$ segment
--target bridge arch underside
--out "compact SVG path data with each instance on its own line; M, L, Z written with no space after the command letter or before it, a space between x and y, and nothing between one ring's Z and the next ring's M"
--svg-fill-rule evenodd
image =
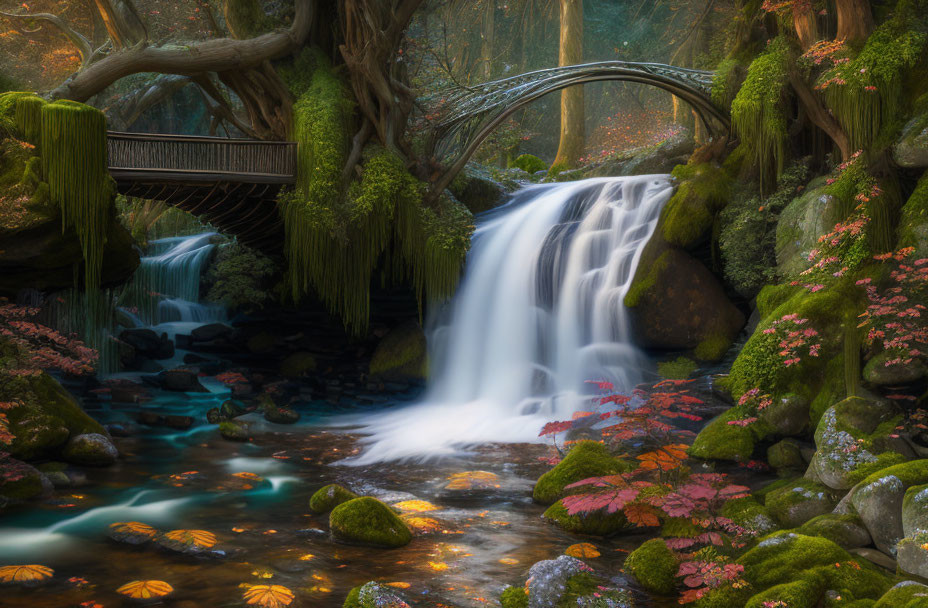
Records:
M282 185L275 183L258 183L227 180L208 181L196 180L128 178L116 175L117 192L126 196L160 201L188 212L209 223L223 233L235 236L240 242L270 255L283 254L283 224L277 208L277 197Z
M453 158L440 185L444 188L457 176L480 146L493 131L505 122L511 115L544 96L561 91L566 88L590 83L611 81L638 83L658 88L672 94L688 104L703 123L708 134L713 139L729 135L731 127L730 116L713 103L707 90L700 90L683 84L671 78L633 71L623 72L613 68L600 72L593 72L564 79L551 79L539 83L514 99L502 104L494 104L472 114L462 116L447 122L439 127L434 148L437 158ZM455 147L460 147L457 155L451 150Z

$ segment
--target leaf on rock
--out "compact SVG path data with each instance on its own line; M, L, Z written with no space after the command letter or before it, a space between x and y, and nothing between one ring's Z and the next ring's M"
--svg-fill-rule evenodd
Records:
M579 543L570 546L564 551L565 555L581 559L588 558L595 558L600 556L601 554L593 544L589 543Z
M24 583L41 581L49 578L53 575L54 570L42 565L13 565L0 567L0 583Z
M173 592L173 587L166 582L158 580L136 580L119 587L116 591L120 594L133 599L149 599L163 597Z
M186 547L194 546L198 548L206 549L217 545L217 537L211 532L203 530L192 530L181 529L168 532L164 535L166 539L173 542Z

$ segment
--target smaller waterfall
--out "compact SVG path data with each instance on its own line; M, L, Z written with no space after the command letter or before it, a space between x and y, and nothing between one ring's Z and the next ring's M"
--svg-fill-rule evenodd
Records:
M449 318L439 323L429 336L433 375L423 403L364 420L368 449L358 458L347 463L362 464L412 457L454 454L459 448L481 443L536 441L540 427L547 421L569 418L572 413L589 405L591 381L610 380L621 391L635 387L646 361L631 341L624 300L642 252L674 187L668 175L594 179L569 183L528 187L515 195L511 203L484 216L476 231L463 282L451 305Z
M148 256L142 258L140 266L133 280L134 299L139 303L137 316L144 324L157 325L178 323L191 324L202 324L226 321L226 314L223 306L200 303L200 281L207 264L216 247L215 240L218 233L210 232L192 236L163 238L149 242Z

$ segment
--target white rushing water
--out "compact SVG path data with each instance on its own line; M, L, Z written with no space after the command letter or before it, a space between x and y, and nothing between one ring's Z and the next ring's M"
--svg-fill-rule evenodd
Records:
M484 216L478 223L463 282L443 320L436 323L429 337L433 374L422 403L364 419L366 450L347 464L364 464L397 459L449 455L479 443L537 441L540 428L548 421L565 419L588 404L592 381L609 380L620 390L633 388L646 361L631 342L627 313L623 301L643 249L654 230L662 207L674 192L669 175L601 179L528 187L515 195L511 203Z

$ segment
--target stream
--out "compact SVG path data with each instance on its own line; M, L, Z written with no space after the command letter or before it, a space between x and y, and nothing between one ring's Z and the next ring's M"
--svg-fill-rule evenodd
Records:
M372 580L393 584L420 606L495 606L503 587L522 584L531 564L556 557L575 542L593 542L601 556L586 560L595 569L616 577L628 552L642 543L641 535L583 539L541 521L544 507L533 503L530 492L536 479L551 467L542 460L555 452L536 437L545 421L566 418L589 402L596 389L587 380L611 380L623 391L654 377L646 357L631 345L622 301L641 252L673 187L664 175L638 178L608 178L526 188L507 205L480 217L464 281L453 303L432 316L429 340L434 373L425 395L405 394L382 406L333 411L320 402L291 404L302 416L296 425L274 425L252 412L240 419L249 422L250 442L227 442L206 419L206 412L232 398L230 388L210 376L198 378L208 392L182 393L149 388L150 400L127 404L102 397L87 410L103 424L130 425L141 412L193 417L195 425L185 430L136 425L133 433L114 439L122 457L114 467L87 470L87 485L58 492L56 499L8 511L0 524L0 562L45 564L57 571L54 580L43 587L7 587L0 596L0 606L60 608L134 605L115 590L129 581L155 579L169 582L176 589L168 604L185 608L243 605L241 584L278 584L292 589L302 607L339 607L351 588ZM136 279L162 296L157 306L131 312L137 323L174 338L205 324L226 321L224 309L200 303L199 279L213 247L212 233L153 241ZM323 485L334 482L398 507L414 531L414 541L401 549L374 549L337 542L329 535L327 516L310 513L309 497ZM184 555L149 542L134 546L109 537L111 523L140 521L162 532L183 529L213 532L217 544L198 555ZM641 594L640 605L673 606L676 598L652 599ZM181 364L187 352L179 348L165 367ZM117 378L138 379L139 373L122 373Z

